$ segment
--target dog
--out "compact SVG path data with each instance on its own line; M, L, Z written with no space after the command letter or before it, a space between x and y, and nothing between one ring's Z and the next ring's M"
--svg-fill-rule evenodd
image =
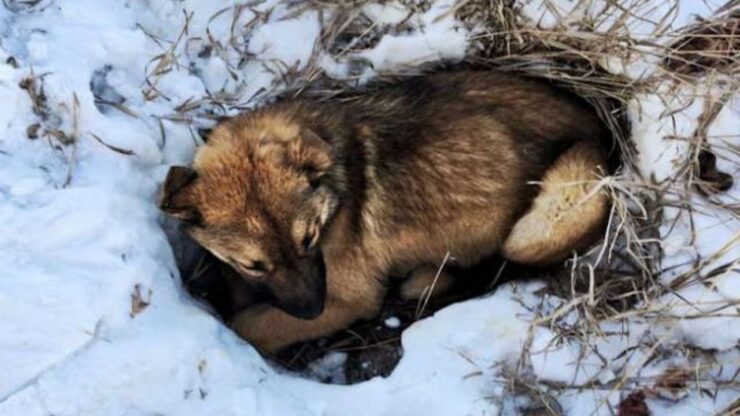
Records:
M406 298L418 297L434 281L440 290L450 286L448 276L434 273L443 259L464 268L494 254L529 266L555 263L594 244L603 230L611 201L598 184L606 169L607 145L612 138L593 108L578 98L546 82L493 71L454 71L408 78L367 88L358 94L332 100L297 98L280 101L223 121L213 129L206 144L198 149L192 167L171 167L163 187L159 208L182 222L183 230L218 258L232 266L245 281L265 289L271 301L239 312L229 323L236 332L265 354L274 354L295 343L322 337L379 314L390 274L411 276L401 289Z

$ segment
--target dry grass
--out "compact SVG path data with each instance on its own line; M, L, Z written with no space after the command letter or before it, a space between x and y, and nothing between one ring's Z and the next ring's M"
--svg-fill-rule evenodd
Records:
M608 230L602 245L583 257L572 259L570 273L563 273L550 287L558 296L570 300L560 310L535 320L533 325L545 325L562 341L576 341L584 351L599 354L594 341L604 336L602 322L625 323L625 331L630 331L627 320L638 318L659 322L670 322L682 318L674 316L656 300L668 293L677 294L680 289L695 284L704 284L707 278L737 267L737 263L717 264L714 260L739 242L734 240L713 255L701 259L667 284L660 277L668 271L662 266L659 227L664 224L663 207L678 204L688 210L727 209L737 219L738 208L711 198L732 185L732 176L716 169L715 156L707 142L707 132L720 111L740 86L734 77L740 69L738 51L740 14L730 1L711 19L677 31L671 30L671 12L651 21L652 3L638 0L606 3L596 16L570 20L564 17L565 25L544 29L522 17L509 1L471 0L458 10L459 18L468 23L486 26L477 36L478 48L471 60L477 64L547 78L589 99L612 129L620 150L621 168L612 176L604 179L603 185L614 201ZM637 94L656 91L659 85L672 84L676 86L695 83L703 76L728 78L732 84L719 99L707 99L695 133L687 139L691 151L674 177L662 183L639 175L636 149L625 126L623 107ZM654 385L651 394L675 374L685 374L685 370L678 369L658 380L639 379L640 368L625 368L615 371L616 375L610 383L588 386L566 385L530 388L535 383L527 371L529 351L525 348L517 370L505 375L513 393L526 395L548 414L559 414L550 404L549 395L585 388L624 391L625 405L619 409L622 415L632 399L631 410L637 413L644 409L644 391L627 394L637 386ZM611 74L604 67L614 56L627 60L637 56L646 56L662 65L662 71L630 79ZM661 339L645 339L642 345L625 354L647 349L650 353L642 365L647 365L662 354L675 355ZM695 318L714 316L724 310L736 317L736 305L722 303L709 312L697 305ZM636 20L652 28L649 34L637 37L628 23ZM682 382L699 388L715 382L687 376ZM697 187L706 197L701 208L691 196ZM565 324L561 317L574 312L578 318L575 325ZM583 8L593 7L596 2L581 1ZM737 389L740 385L734 377L728 386ZM668 39L659 44L657 38Z

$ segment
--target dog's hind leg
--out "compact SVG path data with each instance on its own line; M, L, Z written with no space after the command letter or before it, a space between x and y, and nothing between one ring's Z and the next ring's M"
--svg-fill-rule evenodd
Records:
M546 171L542 180L540 193L536 196L529 211L515 224L502 249L503 256L510 260L525 264L542 265L562 260L573 252L587 247L595 241L601 232L609 210L609 199L607 194L599 188L598 179L607 163L604 150L596 142L582 141L576 143L558 158L552 166Z
M401 284L400 291L401 297L405 300L421 299L427 296L438 296L445 293L453 286L454 278L451 274L443 269L441 270L436 266L426 265L418 268L412 271L407 279Z

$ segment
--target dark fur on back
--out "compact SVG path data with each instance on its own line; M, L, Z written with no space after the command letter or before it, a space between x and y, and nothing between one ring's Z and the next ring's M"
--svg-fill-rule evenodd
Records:
M490 71L465 71L407 78L388 84L372 85L364 90L338 101L301 100L282 104L301 123L307 125L336 148L336 154L344 156L339 162L347 173L337 180L349 179L342 187L345 202L355 207L363 206L368 181L365 175L365 166L368 162L376 167L377 180L383 184L394 204L392 216L395 221L412 224L427 224L428 219L417 214L424 211L428 195L407 179L423 174L434 175L434 166L430 164L428 172L419 172L417 165L409 166L408 161L422 149L439 145L441 151L453 153L471 149L456 149L455 143L443 144L439 139L459 133L461 113L468 118L478 117L492 120L508 134L518 139L515 148L520 160L527 165L524 182L537 181L558 156L576 140L591 140L608 143L611 136L591 106L578 97L543 80L513 77L507 74ZM521 186L509 196L517 200L522 212L539 189L535 186ZM361 232L359 216L353 223L353 231ZM373 156L366 155L368 140L373 148ZM501 168L497 175L506 176L509 172ZM366 127L371 134L363 133L358 126ZM454 191L440 186L439 192Z

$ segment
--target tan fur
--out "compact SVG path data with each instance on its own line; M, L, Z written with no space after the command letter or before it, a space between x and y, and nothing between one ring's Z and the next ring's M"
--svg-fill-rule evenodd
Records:
M559 158L543 177L540 195L535 198L531 210L518 220L503 246L502 253L506 258L525 264L546 264L555 259L562 258L587 246L602 229L608 212L609 199L605 191L599 189L599 166L605 166L605 156L602 149L590 142L582 142L575 145Z
M429 271L449 254L457 266L469 266L500 250L511 259L532 264L553 263L592 243L607 209L607 199L601 192L581 204L589 185L562 187L563 182L591 180L604 161L601 145L607 134L591 108L544 83L494 72L456 72L408 80L338 102L286 101L226 121L215 128L207 144L198 151L192 171L174 167L165 185L161 203L162 209L185 222L189 234L247 279L270 290L278 307L263 305L243 311L229 322L233 329L265 353L274 353L293 343L332 334L358 320L376 316L386 291L386 280L391 270L419 270L405 290L407 296L418 296L433 276ZM533 201L538 189L528 182L542 180L541 194ZM438 288L445 289L452 281L443 275Z
M427 296L432 297L441 295L449 291L454 283L454 278L451 274L437 266L426 265L415 269L402 284L400 290L400 294L403 299L408 300L421 299Z

